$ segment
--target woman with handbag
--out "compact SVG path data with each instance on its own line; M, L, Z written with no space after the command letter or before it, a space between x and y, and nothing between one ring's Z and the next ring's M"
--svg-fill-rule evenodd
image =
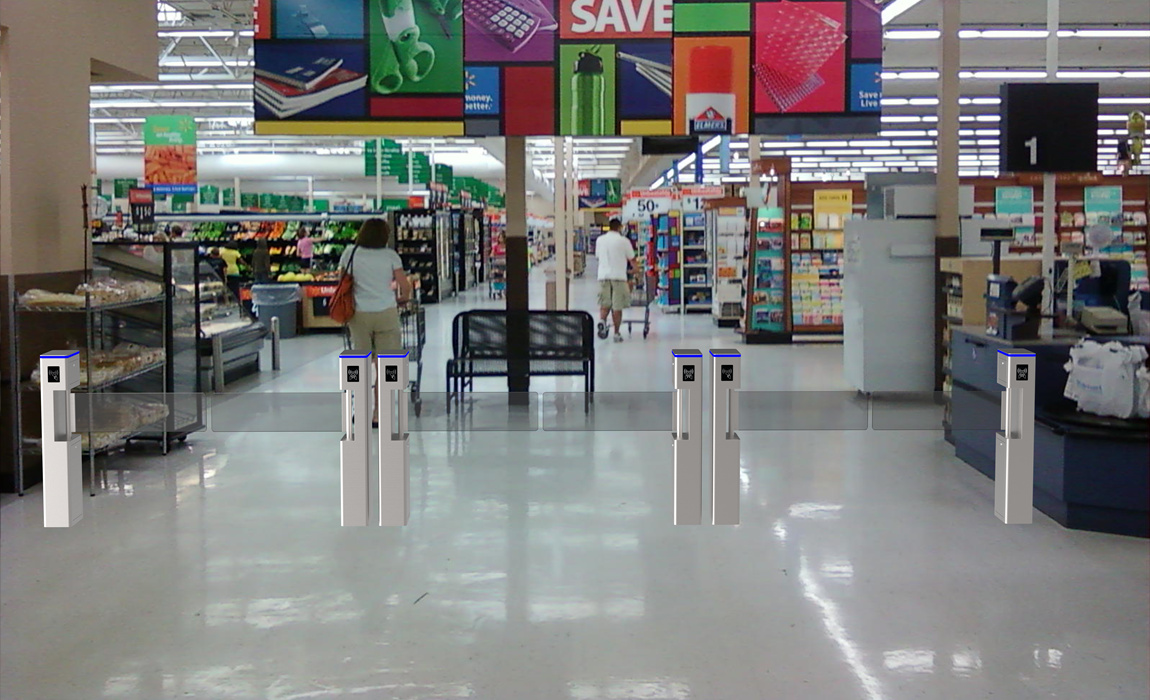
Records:
M391 234L389 223L379 217L363 221L355 242L344 250L339 263L341 274L340 286L332 300L332 318L348 326L352 351L385 354L403 351L398 305L411 297L411 284L403 269L399 255L388 246Z

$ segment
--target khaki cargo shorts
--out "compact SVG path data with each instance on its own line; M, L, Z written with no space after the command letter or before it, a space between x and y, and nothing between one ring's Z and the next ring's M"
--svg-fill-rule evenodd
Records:
M626 280L602 280L600 283L600 289L598 297L599 309L608 308L614 311L620 311L628 307L630 303L630 289Z

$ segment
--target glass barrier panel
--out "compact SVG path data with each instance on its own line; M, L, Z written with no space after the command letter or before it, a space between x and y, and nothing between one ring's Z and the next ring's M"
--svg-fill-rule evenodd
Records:
M342 434L342 411L343 391L329 392L256 392L229 394L219 393L211 395L211 428L213 432L224 433L265 432L329 432ZM364 399L370 400L370 393Z
M548 392L543 394L543 430L548 431L605 431L628 432L659 432L670 433L673 428L673 391L658 392Z
M136 434L147 432L191 433L204 430L207 404L205 395L197 393L75 392L75 420L74 433L113 433Z
M931 430L942 431L948 421L952 430L998 431L1000 418L998 411L964 411L956 417L950 409L950 397L944 392L874 392L871 398L872 429L877 430Z
M445 392L421 392L417 395L407 392L409 406L408 419L408 432L523 431L535 431L539 429L539 394L532 392L466 392L456 395Z
M797 431L801 430L820 431L866 430L869 422L867 402L865 395L851 391L746 391L740 390L735 392L739 407L738 412L737 432L748 431Z

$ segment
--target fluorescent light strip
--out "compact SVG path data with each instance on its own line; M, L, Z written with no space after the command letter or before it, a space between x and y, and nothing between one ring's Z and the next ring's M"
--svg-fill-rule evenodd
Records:
M881 11L881 21L884 26L915 6L922 0L893 0L885 5Z
M250 91L254 88L251 83L222 83L200 82L174 83L152 83L101 85L90 85L90 92L126 92L200 90L227 90Z

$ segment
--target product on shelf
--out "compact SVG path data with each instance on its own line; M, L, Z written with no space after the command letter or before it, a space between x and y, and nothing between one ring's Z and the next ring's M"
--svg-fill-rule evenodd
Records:
M85 308L90 298L91 306L99 306L124 303L157 297L163 292L163 286L157 283L145 281L122 281L115 278L101 278L92 282L79 285L73 294L51 292L39 289L30 289L19 297L19 304L26 308L64 307L75 308Z
M130 343L123 343L108 351L95 351L90 353L85 349L79 349L80 381L80 389L89 386L89 368L92 386L97 386L110 382L161 362L164 358L163 348L146 347ZM38 384L40 380L39 367L31 373L31 381Z

